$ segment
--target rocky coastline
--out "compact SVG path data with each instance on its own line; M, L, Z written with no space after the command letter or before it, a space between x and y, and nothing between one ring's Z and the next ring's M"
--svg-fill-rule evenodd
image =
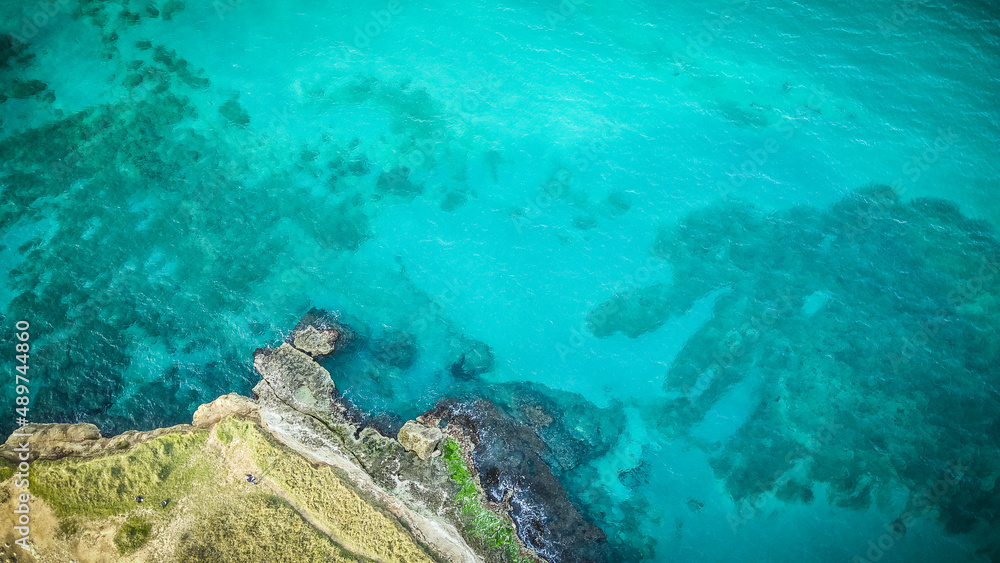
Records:
M604 559L607 542L602 531L585 520L542 459L530 449L538 437L485 400L444 400L435 408L403 425L393 437L365 424L339 395L335 383L320 361L349 347L353 332L326 311L311 310L279 346L254 351L254 367L262 378L253 389L254 399L229 393L197 408L191 424L104 438L93 424L34 424L20 430L30 436L32 478L30 488L35 521L29 551L13 544L13 531L5 537L1 561L240 561L265 555L275 561L303 561L298 545L310 546L321 560L335 560L337 552L347 560L481 562L598 561ZM0 449L0 518L12 519L19 493L12 479L22 438L11 436ZM252 518L252 514L286 514L274 531Z

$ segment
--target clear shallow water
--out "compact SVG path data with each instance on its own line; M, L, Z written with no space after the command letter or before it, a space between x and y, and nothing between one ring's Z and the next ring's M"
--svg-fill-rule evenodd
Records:
M166 20L141 6L69 2L2 68L2 216L0 308L7 326L24 317L34 324L35 417L93 421L108 433L187 421L197 405L228 391L250 393L250 350L280 339L312 305L339 311L360 333L356 354L330 366L339 387L357 406L406 419L450 395L486 394L535 427L549 445L548 458L576 504L609 535L618 560L840 561L863 557L925 484L940 480L955 459L972 465L963 480L912 523L880 560L989 560L985 530L996 512L998 329L996 157L998 20L989 4L748 5L722 2L683 7L636 3L396 4L190 3ZM18 33L34 9L4 6L4 29ZM828 422L840 428L828 442L815 438Z

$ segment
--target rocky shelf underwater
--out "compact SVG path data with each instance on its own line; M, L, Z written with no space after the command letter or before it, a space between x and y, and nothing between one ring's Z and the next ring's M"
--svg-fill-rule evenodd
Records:
M358 411L343 402L329 373L319 362L348 347L353 332L329 313L313 309L278 347L255 350L254 366L261 377L252 398L230 393L198 408L191 423L103 438L95 424L33 424L19 429L30 444L31 541L29 553L15 547L13 529L5 532L2 562L210 562L282 561L479 562L586 561L607 558L605 533L583 519L543 460L524 446L529 429L507 417L489 401L443 400L436 408L404 424L394 439L359 420ZM13 483L19 448L25 439L12 435L0 449L0 518L11 521L21 491Z

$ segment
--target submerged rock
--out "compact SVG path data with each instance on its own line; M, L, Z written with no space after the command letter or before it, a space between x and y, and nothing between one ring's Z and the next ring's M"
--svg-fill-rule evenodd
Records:
M389 194L407 197L414 197L420 194L423 188L421 185L413 184L409 179L410 170L404 166L399 166L388 171L382 172L379 176L376 182L376 189L379 194Z
M376 361L387 364L402 370L409 369L416 360L418 352L414 336L401 331L391 331L382 339L373 344L373 355Z
M451 365L450 370L451 374L458 379L468 379L477 377L492 370L494 363L494 356L491 348L483 342L475 341L470 344L458 359Z
M39 80L33 79L32 80L22 81L14 81L9 90L9 96L16 99L26 99L37 94L42 92L47 88L47 84Z
M168 0L159 12L160 17L164 20L171 20L174 13L181 11L185 8L185 3L180 0Z
M236 98L228 100L219 107L218 112L230 122L237 127L244 128L250 124L250 117L247 111L241 105Z

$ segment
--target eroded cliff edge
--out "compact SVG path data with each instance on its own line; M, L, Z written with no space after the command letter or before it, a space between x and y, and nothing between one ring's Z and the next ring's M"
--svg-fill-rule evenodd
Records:
M232 393L198 408L191 424L106 438L91 424L37 424L21 429L30 436L31 548L27 552L14 544L14 531L4 532L3 561L56 561L241 562L246 561L521 562L558 559L560 531L536 524L530 530L510 515L524 509L523 484L501 499L485 495L472 455L485 436L461 406L445 404L404 425L395 438L361 426L338 397L334 382L318 360L338 351L351 333L323 311L310 311L281 346L256 350L253 364L261 376L252 399ZM16 450L26 439L11 436L0 450L0 518L11 522L22 489L15 487L11 462L18 463ZM567 504L555 520L581 529L600 542L604 537ZM548 496L566 496L560 487Z

